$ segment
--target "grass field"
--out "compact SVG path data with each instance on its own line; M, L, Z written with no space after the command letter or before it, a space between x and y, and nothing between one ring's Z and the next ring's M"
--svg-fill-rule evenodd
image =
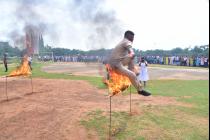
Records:
M209 140L209 81L205 80L187 80L189 81L181 80L154 80L148 82L148 86L147 90L151 91L153 94L153 96L163 96L174 97L179 102L188 106L168 105L170 106L158 105L143 105L139 102L138 106L141 113L136 115L130 116L128 112L124 112L118 111L113 112L112 125L112 131L113 139L118 140ZM108 114L102 110L99 109L88 113L87 112L86 117L80 119L80 124L86 127L87 131L91 134L92 132L96 133L101 140L105 140L107 136L108 132L109 118ZM100 88L106 88L102 83L100 77L81 76L77 76L64 74L58 74L48 73L41 71L41 67L47 64L39 63L33 63L33 77L56 79L81 80L87 81L94 85ZM3 67L0 65L0 76L6 75L3 71ZM12 66L7 74L16 67ZM135 95L136 93L133 87L132 91Z
M171 81L162 81L150 81L148 86L148 90L152 91L153 96L165 96L176 97L177 101L193 105L190 107L182 107L174 105L168 106L155 105L155 106L150 105L144 106L139 105L141 108L141 115L129 116L128 112L113 112L113 134L116 139L123 140L131 139L134 140L154 139L169 140L209 140L209 104L208 81ZM87 129L97 131L101 139L105 139L108 128L107 123L109 119L102 110L98 110L87 114L88 119L82 120L81 122Z

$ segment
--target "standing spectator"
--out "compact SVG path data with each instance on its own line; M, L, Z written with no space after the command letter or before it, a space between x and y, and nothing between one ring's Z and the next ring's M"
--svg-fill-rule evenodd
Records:
M194 55L193 60L193 67L197 66L196 65L196 59Z
M206 56L204 59L204 67L206 67L207 69L208 65L208 58Z
M183 59L184 59L184 66L187 66L187 61L188 59L186 55Z
M4 62L5 72L9 71L8 70L7 61L7 53L4 53L3 64Z
M190 66L190 58L188 57L186 57L186 66Z
M164 64L164 58L162 57L160 57L160 64Z
M199 67L200 65L200 57L197 57L196 60L196 67Z
M137 78L139 79L137 80L141 82L139 83L144 82L144 89L146 87L146 83L149 79L147 67L148 66L147 61L143 58L142 57L140 64L139 62L140 69L140 73Z
M166 57L166 65L169 65L169 61L170 61L169 57Z
M189 66L193 66L193 57L189 57Z
M200 65L202 67L204 67L204 57L202 55Z

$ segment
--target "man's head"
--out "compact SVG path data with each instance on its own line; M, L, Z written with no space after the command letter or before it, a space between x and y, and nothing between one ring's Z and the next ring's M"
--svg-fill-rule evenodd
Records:
M145 60L145 58L143 57L141 57L141 62L144 62Z
M133 32L128 30L128 32L127 30L124 34L124 38L128 39L129 41L133 42L134 38L134 33Z

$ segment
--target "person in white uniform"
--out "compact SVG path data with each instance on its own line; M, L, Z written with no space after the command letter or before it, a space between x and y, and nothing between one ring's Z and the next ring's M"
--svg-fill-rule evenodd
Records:
M137 77L140 83L144 82L142 83L144 83L144 89L146 87L146 83L149 79L149 77L147 67L148 66L147 61L143 58L142 57L140 64L139 62L140 71L138 77Z

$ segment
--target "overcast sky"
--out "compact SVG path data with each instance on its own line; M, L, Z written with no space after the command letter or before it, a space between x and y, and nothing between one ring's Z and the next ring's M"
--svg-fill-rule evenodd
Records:
M91 49L112 48L122 39L124 31L131 30L135 32L135 38L133 47L141 50L160 49L169 50L178 47L184 48L197 45L205 45L209 44L209 0L0 0L0 41L8 41L13 45L17 39L24 35L24 30L25 26L30 25L36 26L43 34L45 43L57 47L87 50Z

